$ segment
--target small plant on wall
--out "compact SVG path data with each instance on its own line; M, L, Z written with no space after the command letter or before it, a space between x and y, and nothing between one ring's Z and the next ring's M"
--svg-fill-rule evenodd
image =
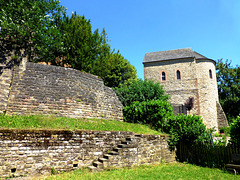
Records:
M194 97L189 97L186 101L184 105L185 105L188 111L191 111L189 110L193 109L194 105Z

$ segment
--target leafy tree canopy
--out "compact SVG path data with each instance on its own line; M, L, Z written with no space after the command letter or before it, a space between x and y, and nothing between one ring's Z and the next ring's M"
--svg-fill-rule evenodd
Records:
M98 71L101 74L97 74L101 77L102 77L107 86L114 87L119 87L122 85L127 85L133 81L135 81L137 78L136 71L135 67L130 64L119 52L116 53L112 52L102 66L96 66L96 75ZM103 74L102 76L100 75Z
M230 127L230 131L231 141L239 146L240 146L240 116L236 116L238 117L232 122L234 123L231 123Z
M65 8L61 6L59 1L55 0L5 0L0 2L0 25L1 29L0 34L0 40L4 48L1 48L1 53L5 54L8 49L12 52L15 52L15 55L19 55L22 49L27 56L30 61L33 57L37 57L40 59L52 59L56 57L56 51L61 51L62 47L61 41L61 35L58 28L58 24L61 20L62 16L65 12Z
M136 71L134 67L118 52L114 52L108 43L108 36L104 28L100 35L97 28L93 33L90 21L84 18L86 17L77 15L75 11L71 17L64 16L62 23L60 23L60 30L63 35L64 52L61 55L60 61L51 62L52 64L67 65L73 68L93 74L98 76L102 78L107 86L112 87L118 87L123 84L132 79L136 79Z
M232 67L230 62L227 59L225 63L221 60L220 59L217 63L216 67L217 71L217 79L218 85L219 99L222 106L230 122L232 118L236 118L239 114L240 110L240 69L237 65L237 67Z
M201 142L205 143L206 142L210 143L209 132L213 130L211 130L208 132L205 125L204 125L200 116L194 115L183 115L179 116L172 116L168 117L164 123L163 129L164 131L165 132L170 134L170 138L169 142L171 147L173 147L179 143L179 141L186 143Z
M93 33L90 21L83 16L79 16L76 12L71 15L71 17L67 16L64 7L60 5L60 1L54 0L7 0L0 2L1 13L0 16L0 42L2 47L1 50L1 55L7 54L7 52L15 53L15 57L25 55L27 56L29 61L38 62L45 62L49 64L70 67L96 75L102 78L107 86L114 87L118 87L122 84L126 84L129 80L136 79L136 69L118 52L114 52L110 47L105 29L100 34L97 28ZM21 54L23 50L25 54Z
M126 86L126 85L119 88L116 88L115 90L119 98L123 105L124 106L129 106L133 103L131 102L137 101L141 102L149 100L161 100L165 101L169 99L169 95L166 95L162 85L161 87L159 82L156 83L151 80L146 80L148 79L143 80L140 79L133 81L130 85Z

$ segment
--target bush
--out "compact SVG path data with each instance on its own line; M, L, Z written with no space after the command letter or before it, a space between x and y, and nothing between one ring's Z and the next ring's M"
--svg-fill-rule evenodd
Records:
M240 146L240 116L237 116L237 117L230 126L230 133L231 141L239 146Z
M148 100L150 101L145 101L141 102L137 101L133 102L130 106L127 106L123 108L124 120L128 122L134 123L147 124L156 129L162 128L162 127L164 120L170 116L172 116L173 112L171 105L168 102L160 100Z
M134 102L137 101L141 102L149 100L161 100L166 101L169 99L169 95L166 95L162 85L161 87L160 83L155 83L151 80L143 80L139 79L135 81L133 81L130 85L126 86L123 86L119 88L115 88L115 91L118 96L119 99L124 107L129 106Z
M231 135L230 134L230 127L221 127L220 129L220 133L223 133L227 136Z
M170 134L170 138L169 142L171 147L176 146L179 141L183 141L184 143L201 142L209 142L210 140L209 135L206 129L206 127L203 123L201 117L196 115L183 115L179 116L170 116L164 124L164 132L168 133Z

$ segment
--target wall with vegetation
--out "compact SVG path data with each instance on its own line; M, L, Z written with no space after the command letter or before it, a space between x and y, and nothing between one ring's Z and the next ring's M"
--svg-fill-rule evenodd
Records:
M4 112L8 114L52 114L76 118L99 118L119 120L123 119L121 103L115 93L111 88L104 86L103 80L93 75L69 68L60 67L40 64L25 62L23 61L20 66L16 66L6 75L4 68L0 76L0 82L5 84L7 86L1 86L0 99L2 96L2 100L0 103L0 112Z
M113 156L115 157L112 162L114 167L132 166L142 164L150 164L157 163L162 161L169 162L175 161L175 152L171 152L168 148L168 135L137 135L131 132L89 131L45 130L18 130L2 129L0 132L0 177L18 176L40 174L50 174L52 170L66 171L88 166L92 164L94 160L103 157L104 154L116 147L128 138L134 138L135 140L133 146L128 146L124 150L123 156ZM110 163L107 167L112 167Z

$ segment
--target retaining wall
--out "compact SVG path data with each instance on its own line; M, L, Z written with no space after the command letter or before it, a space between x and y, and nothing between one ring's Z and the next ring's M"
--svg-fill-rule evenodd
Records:
M125 157L120 157L115 163L115 167L132 166L134 165L158 163L162 161L169 162L175 161L175 152L171 152L168 147L168 142L167 144L168 136L166 135L137 135L131 132L92 131L79 131L57 130L16 130L2 129L0 132L0 177L8 177L13 175L18 176L41 174L50 174L52 168L61 171L66 171L88 166L92 164L93 161L103 156L103 154L120 144L122 140L128 137L137 137L138 139L134 147L130 147L124 150Z
M116 120L123 120L122 109L122 105L114 91L110 88L105 86L102 79L96 76L73 69L48 65L32 63L23 61L20 65L10 69L5 69L3 68L0 74L0 113L29 115L34 114L53 114L59 116L63 116L75 118L100 118Z

